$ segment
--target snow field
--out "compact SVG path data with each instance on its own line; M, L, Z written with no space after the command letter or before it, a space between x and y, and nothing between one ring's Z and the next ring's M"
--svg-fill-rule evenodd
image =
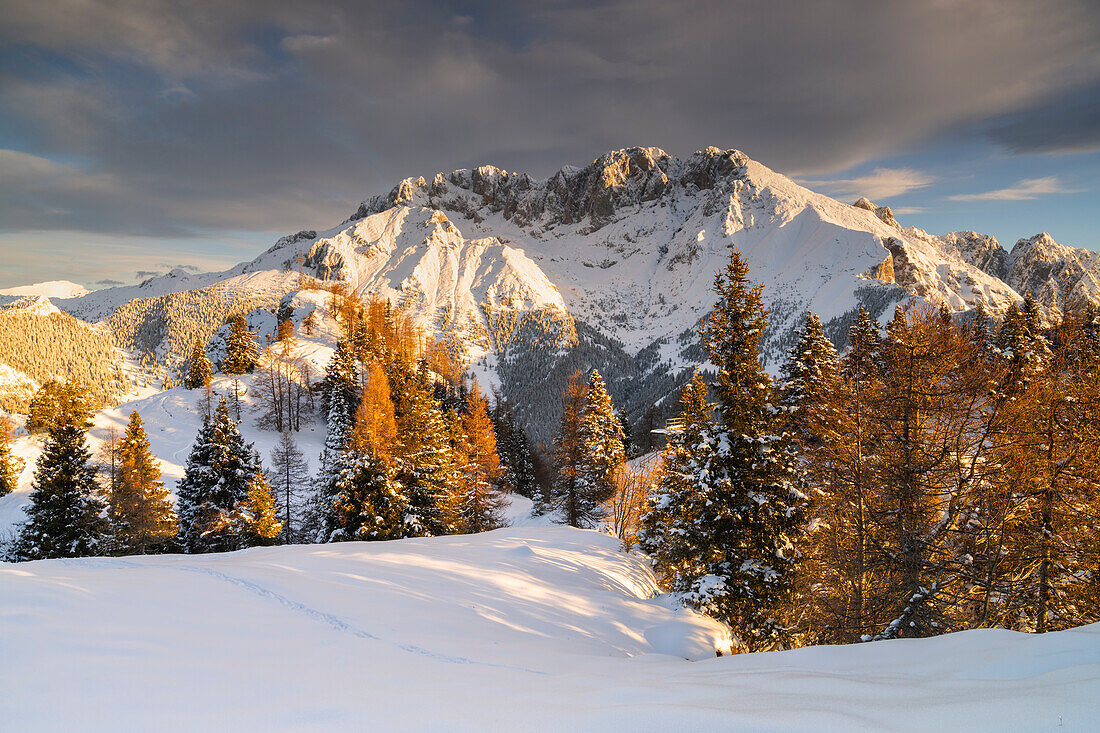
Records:
M477 535L385 542L261 548L220 555L69 560L0 565L0 687L0 718L15 730L275 730L581 731L1016 730L1087 731L1100 719L1100 626L1033 637L1004 631L974 631L934 638L716 658L712 649L729 643L724 627L654 597L653 578L642 559L619 552L615 539L594 532L558 527L523 527Z

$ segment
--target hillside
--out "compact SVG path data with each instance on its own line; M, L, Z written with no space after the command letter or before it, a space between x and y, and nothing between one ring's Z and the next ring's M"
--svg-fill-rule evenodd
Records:
M1100 714L1100 627L1038 635L979 630L935 638L716 658L714 649L729 644L722 627L687 610L668 610L642 560L617 552L615 540L591 531L527 527L480 535L391 542L267 548L220 555L72 560L0 565L1 627L0 718L17 731L242 730L294 731L348 729L451 731L880 730L1089 730Z
M61 311L45 296L25 296L7 305L0 305L0 409L19 412L27 409L31 397L37 387L54 378L74 379L87 386L92 397L99 403L108 403L123 395L129 388L129 381L123 370L123 353L116 348L116 341L110 329L100 325L89 324Z

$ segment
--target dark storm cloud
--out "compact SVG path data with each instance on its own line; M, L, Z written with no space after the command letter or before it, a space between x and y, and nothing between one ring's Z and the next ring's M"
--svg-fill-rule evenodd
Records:
M1025 110L997 119L986 125L986 133L994 142L1013 153L1065 153L1092 152L1100 150L1100 83L1092 83L1032 106Z
M1064 142L1088 142L1100 69L1100 11L1090 2L719 3L470 3L457 12L447 3L268 2L201 3L8 0L0 27L0 146L0 209L0 226L8 230L56 229L178 236L208 229L285 230L332 224L366 195L389 187L401 177L488 162L545 175L564 162L583 164L607 148L652 143L681 156L708 144L738 147L773 167L812 176L849 166L966 126L1013 150L1039 149L1042 130L1051 128L1034 106L1081 88L1094 89L1092 100L1059 135ZM980 129L981 122L997 119L1001 127Z

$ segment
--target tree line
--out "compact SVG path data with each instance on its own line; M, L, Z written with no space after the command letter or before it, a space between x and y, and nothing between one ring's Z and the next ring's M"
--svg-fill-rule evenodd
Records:
M841 357L825 336L817 316L809 314L777 382L760 367L760 341L768 315L736 249L727 268L716 276L717 303L700 334L717 379L696 377L682 393L680 415L669 427L669 441L640 525L639 545L651 555L663 584L691 605L730 624L745 650L931 635L969 628L997 627L1041 633L1100 620L1100 314L1087 306L1048 324L1030 295L996 326L982 310L969 323L924 303L896 309L884 332L861 308Z

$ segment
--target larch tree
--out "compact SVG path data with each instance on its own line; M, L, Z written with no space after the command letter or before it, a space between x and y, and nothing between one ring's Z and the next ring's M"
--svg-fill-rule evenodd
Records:
M455 434L454 447L455 461L458 468L460 486L459 511L463 531L471 533L488 531L503 526L504 499L500 491L500 482L502 474L493 424L489 416L488 403L475 382L467 398L465 412L455 415Z
M907 311L898 306L882 343L877 385L873 387L868 423L873 456L864 464L876 490L865 499L871 586L866 589L867 608L878 631L864 635L869 639L928 636L968 626L962 611L968 588L958 568L963 559L975 496L986 486L995 468L995 440L1001 415L984 362L972 347L972 337L955 325L945 311L918 305Z
M325 516L324 541L398 539L418 533L415 526L408 521L409 499L397 478L395 453L398 429L387 375L377 362L371 362L365 371L367 379L346 450L340 456L334 493Z
M135 409L130 415L126 431L118 446L119 463L118 480L109 498L113 550L125 554L143 554L164 550L177 534L178 522L169 494L162 481L159 462L151 451L150 443L139 414Z
M7 495L18 488L18 470L12 451L14 424L8 416L0 414L0 497Z
M595 520L591 513L598 503L590 500L582 494L584 487L580 471L584 460L583 453L584 447L582 424L586 399L587 386L582 380L580 372L575 370L571 376L563 396L563 406L558 432L554 442L554 464L555 472L550 492L550 507L558 511L566 524L576 527L583 527Z
M868 466L872 444L868 413L876 385L881 336L877 325L861 305L856 321L849 330L848 349L839 364L835 379L826 382L813 409L798 417L807 472L811 488L812 508L802 545L803 559L799 573L798 602L802 617L798 621L800 638L808 643L852 642L878 630L868 608L869 560L868 505L875 488Z
M1005 442L1000 460L1008 475L1008 509L1001 520L1002 534L994 538L1004 557L998 555L1000 573L992 577L989 590L998 603L997 624L1024 631L1044 632L1063 629L1100 618L1096 573L1100 558L1100 357L1095 349L1100 333L1094 312L1070 313L1048 335L1029 300L1022 310L1002 325L1000 343L1009 346L1001 353L1010 366L1006 389L1017 410L1010 441Z
M308 464L303 453L296 444L290 431L284 431L271 453L272 470L271 475L271 486L277 500L279 513L282 519L282 541L287 544L298 541L302 528L299 509L301 491L308 485L309 478Z
M87 429L86 414L78 404L73 409L52 416L41 455L36 466L29 505L26 509L27 519L20 527L9 556L16 561L87 556L100 553L107 530L106 509L99 495L90 453L85 443Z
M76 382L63 382L56 380L51 380L44 383L35 394L30 403L25 429L30 433L45 433L58 423L76 420L83 423L93 412L92 400L88 389L83 385Z

